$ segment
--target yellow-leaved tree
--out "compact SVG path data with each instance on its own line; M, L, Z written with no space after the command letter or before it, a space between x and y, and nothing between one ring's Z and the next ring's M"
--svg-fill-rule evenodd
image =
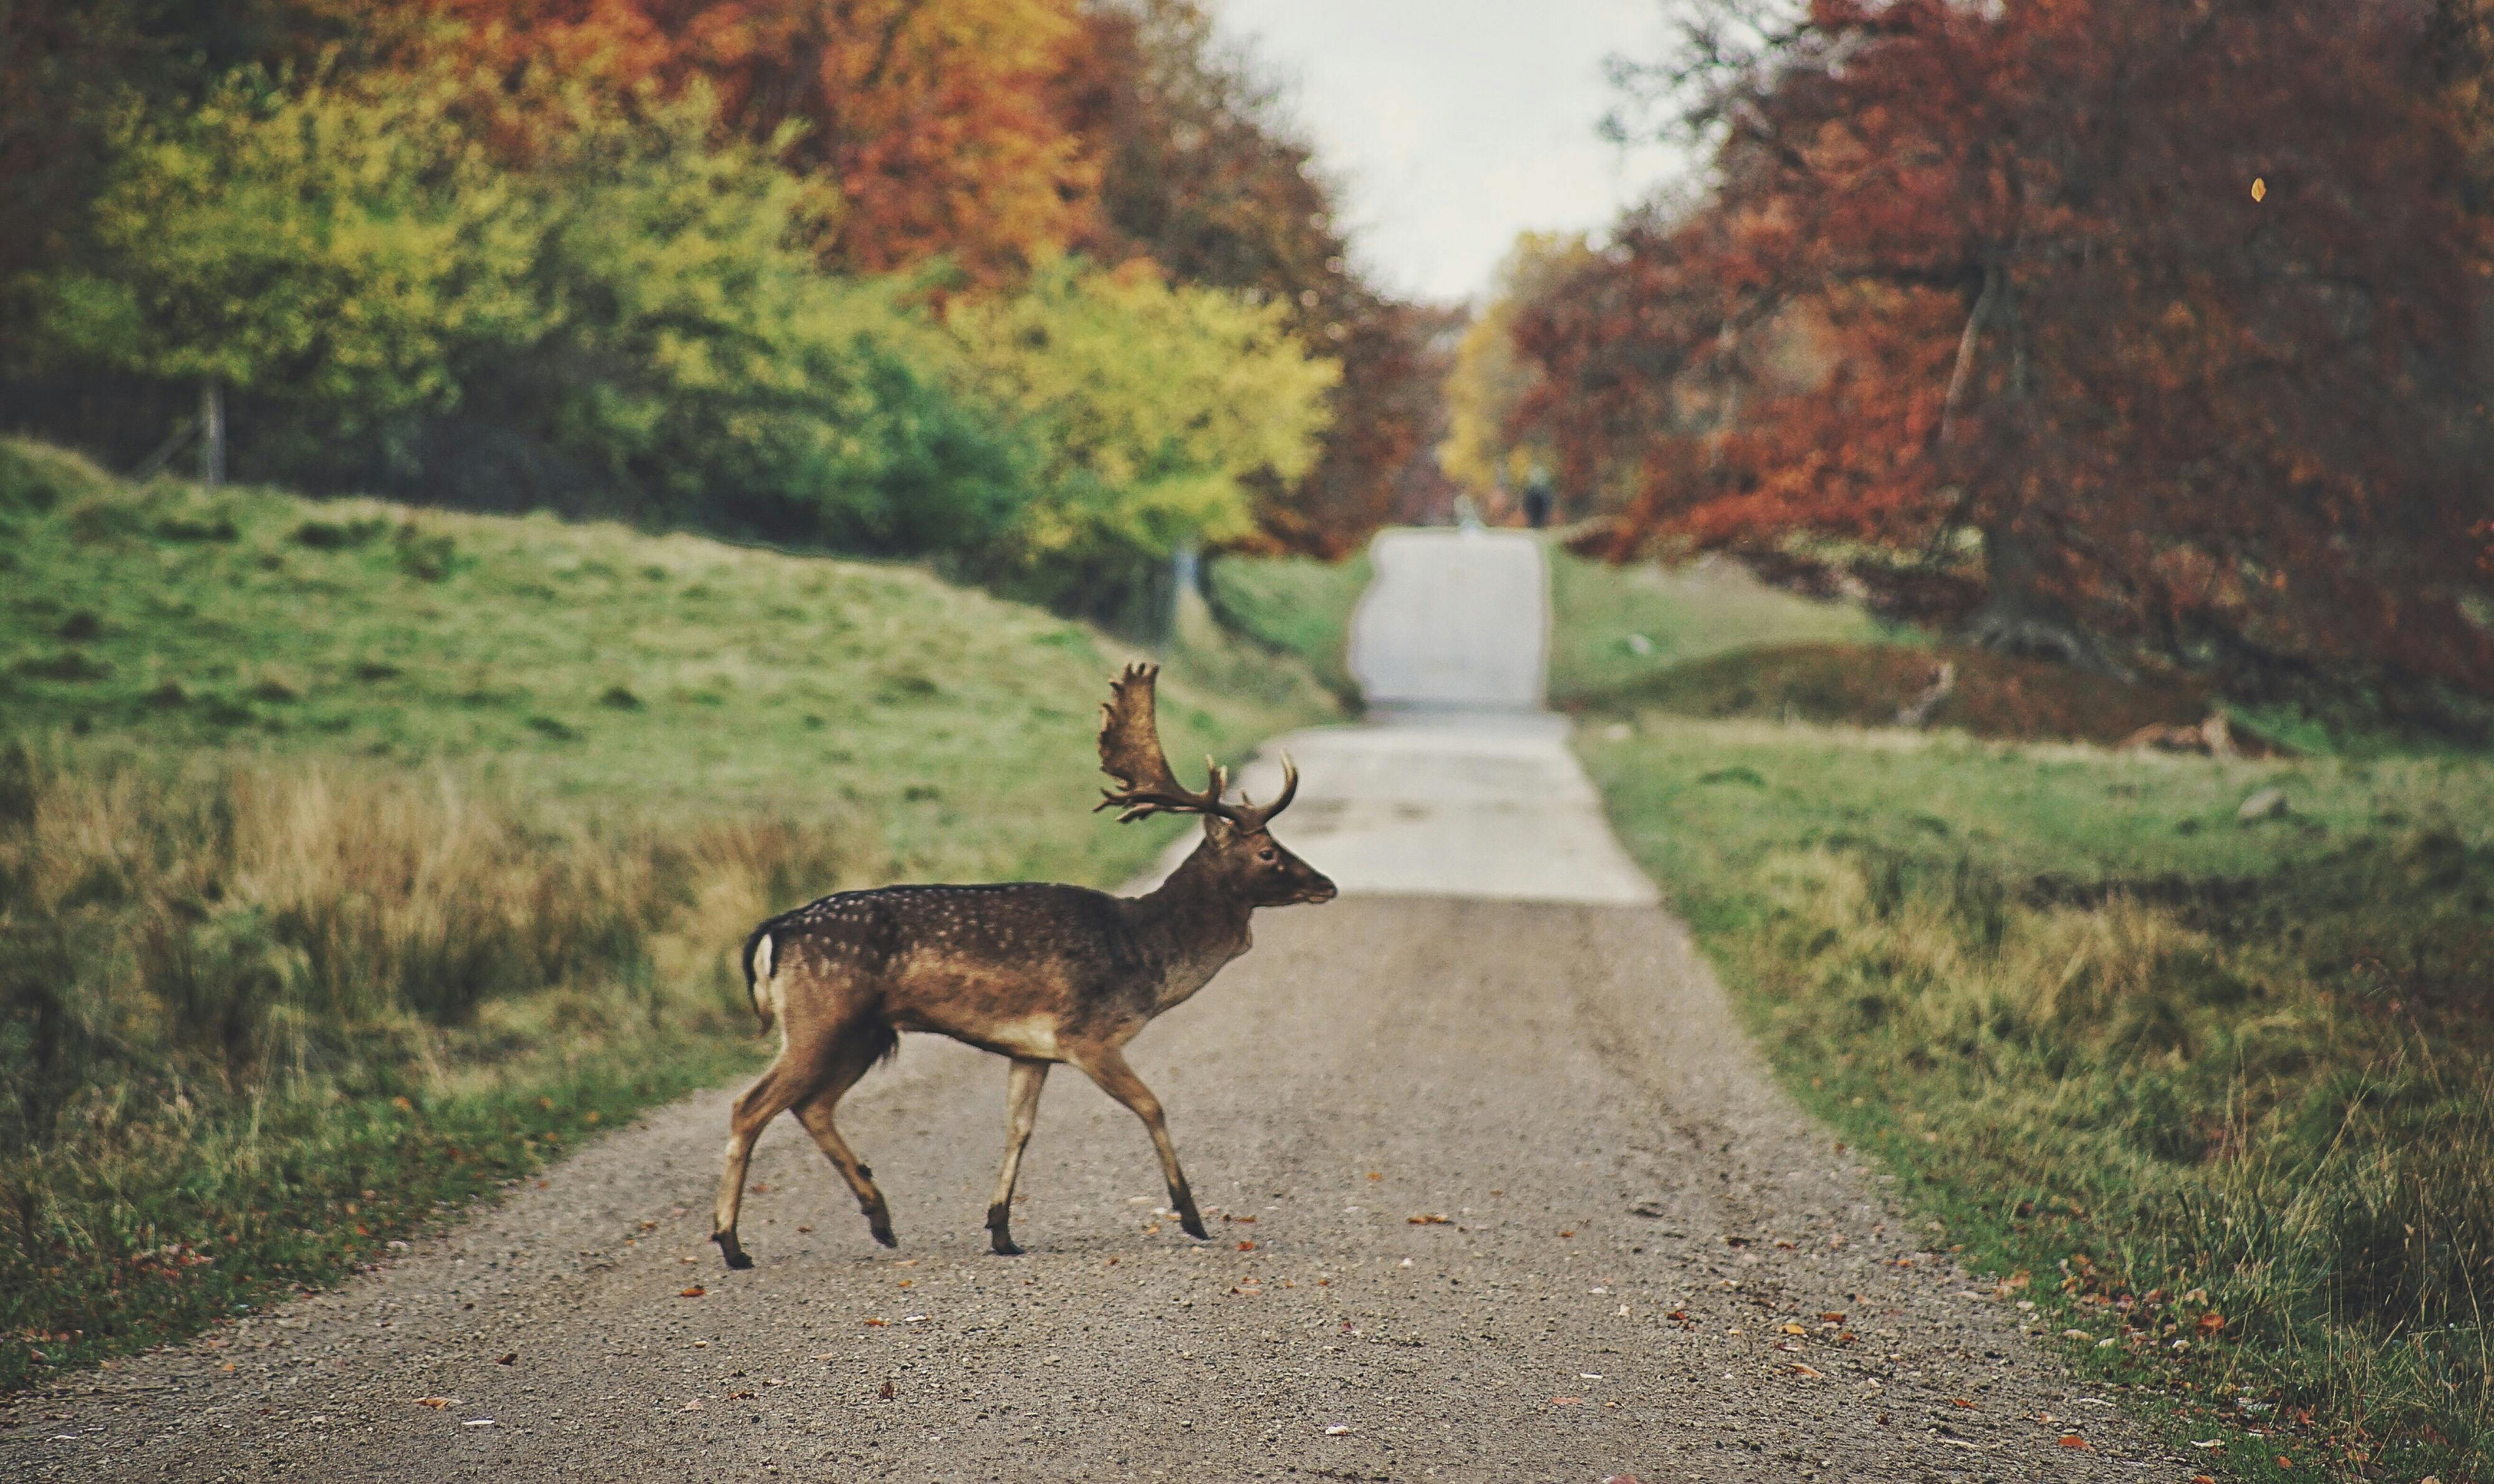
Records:
M1443 472L1479 499L1495 500L1504 478L1506 488L1519 486L1536 461L1549 463L1545 452L1510 435L1509 422L1538 374L1533 364L1517 357L1511 333L1518 311L1565 273L1591 256L1583 235L1526 231L1519 235L1499 269L1492 297L1466 330L1445 386L1449 431L1438 450Z
M1107 271L1066 255L1044 260L1015 294L955 301L942 320L958 374L977 396L1016 412L1035 441L1039 491L1023 508L1004 560L1053 574L1050 586L1105 579L1139 562L1164 559L1185 543L1234 540L1253 530L1253 486L1264 480L1288 483L1313 467L1327 421L1325 395L1341 377L1338 362L1313 356L1289 329L1285 307L1209 288L1171 286L1146 262Z

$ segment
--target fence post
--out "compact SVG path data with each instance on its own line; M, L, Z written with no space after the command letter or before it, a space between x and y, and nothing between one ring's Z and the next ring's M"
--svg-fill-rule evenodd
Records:
M226 433L222 386L215 379L205 379L200 385L198 473L200 483L211 490L224 483L226 460Z
M1180 632L1183 613L1190 596L1201 602L1201 556L1198 548L1190 542L1181 545L1171 554L1168 598L1162 613L1162 645L1164 649L1175 643Z

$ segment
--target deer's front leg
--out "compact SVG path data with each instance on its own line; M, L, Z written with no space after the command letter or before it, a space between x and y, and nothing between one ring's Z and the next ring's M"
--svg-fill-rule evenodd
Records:
M1019 1255L1021 1251L1010 1238L1010 1207L1022 1152L1034 1129L1041 1094L1051 1064L1045 1061L1014 1058L1007 1084L1010 1125L1009 1139L995 1193L988 1213L987 1224L993 1251L999 1255Z
M1172 1209L1178 1213L1182 1229L1199 1240L1208 1236L1176 1156L1161 1104L1115 1049L1108 1048L1083 1054L1076 1062L1103 1091L1135 1113L1146 1126L1163 1168Z

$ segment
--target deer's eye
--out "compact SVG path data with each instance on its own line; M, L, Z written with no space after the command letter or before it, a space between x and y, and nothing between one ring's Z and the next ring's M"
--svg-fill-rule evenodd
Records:
M1258 854L1258 859L1262 862L1269 863L1278 861L1278 852L1273 848L1268 846L1261 850Z

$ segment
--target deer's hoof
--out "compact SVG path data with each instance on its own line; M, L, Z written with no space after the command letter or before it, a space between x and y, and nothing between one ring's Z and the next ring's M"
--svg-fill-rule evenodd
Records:
M1022 1255L1023 1250L1012 1240L1008 1232L1000 1230L990 1231L991 1250L994 1255L1011 1257Z
M879 1244L887 1248L897 1248L897 1238L890 1225L870 1226L870 1233Z
M1208 1233L1200 1216L1190 1212L1183 1215L1180 1220L1181 1228L1189 1235L1200 1240L1208 1239Z
M750 1269L754 1264L750 1257L744 1252L734 1232L714 1233L712 1240L719 1245L726 1267L736 1270Z

